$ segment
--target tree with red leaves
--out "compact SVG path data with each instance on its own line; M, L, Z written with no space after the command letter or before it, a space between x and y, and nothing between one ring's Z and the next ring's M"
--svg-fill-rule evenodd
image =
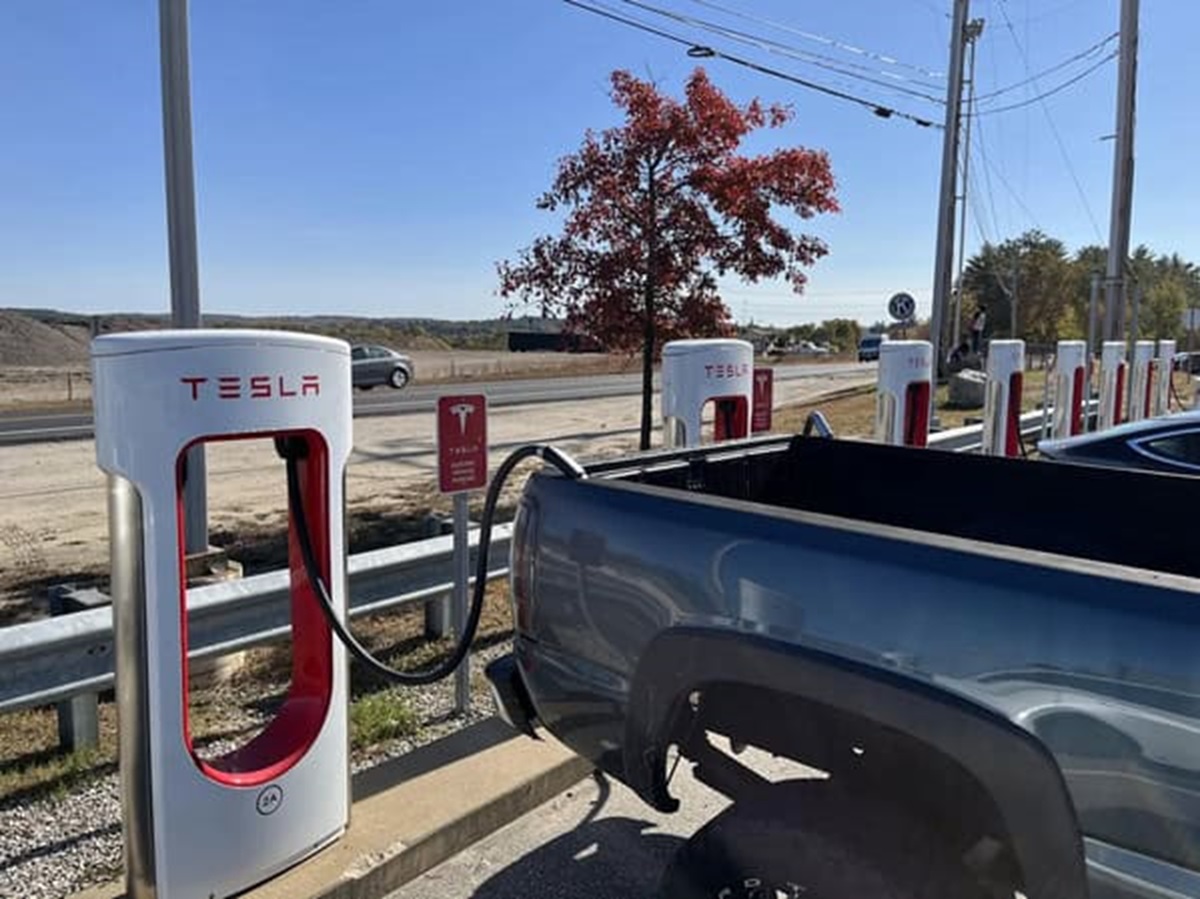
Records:
M566 212L561 235L540 237L514 261L499 263L500 295L513 304L538 305L546 313L563 315L568 331L588 333L615 351L643 351L643 385L640 448L650 448L653 365L663 342L674 338L722 336L732 331L730 313L717 291L717 277L735 273L748 283L782 275L799 294L807 280L803 270L828 252L825 244L813 235L794 235L771 214L780 207L805 219L838 209L828 157L824 152L795 147L753 157L737 154L745 136L764 127L779 128L792 118L791 110L781 105L763 106L757 99L739 107L714 86L701 67L690 75L682 102L662 94L655 85L618 70L611 75L613 101L624 114L624 123L597 134L588 130L580 150L560 160L553 185L536 203L541 210Z

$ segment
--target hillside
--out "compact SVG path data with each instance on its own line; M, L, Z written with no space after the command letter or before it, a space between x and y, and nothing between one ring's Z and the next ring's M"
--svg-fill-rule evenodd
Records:
M450 321L431 319L376 318L344 316L271 316L257 317L214 314L204 317L209 327L283 329L336 337L352 343L379 343L401 350L501 349L506 346L506 333L511 329L557 331L558 322L529 319L514 321L499 319L471 321ZM102 333L169 327L169 316L163 315L112 313L93 317L42 309L0 309L0 366L50 366L87 364L87 347L93 328Z
M15 366L81 365L87 363L90 329L86 322L52 323L20 312L0 310L0 365Z

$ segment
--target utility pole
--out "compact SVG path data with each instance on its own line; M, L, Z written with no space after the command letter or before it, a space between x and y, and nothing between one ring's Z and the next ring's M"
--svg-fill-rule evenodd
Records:
M951 348L957 346L962 334L962 281L965 263L967 204L969 185L970 152L975 93L975 75L976 41L983 31L984 19L972 19L966 27L965 38L968 44L969 55L967 84L968 88L967 111L961 166L963 182L960 197L961 204L958 235L958 257L954 306L955 310L954 320L950 343Z
M1108 339L1122 339L1125 333L1124 312L1121 297L1125 281L1125 265L1129 251L1134 165L1133 147L1136 99L1136 78L1138 39L1139 0L1121 0L1118 87L1112 200L1110 216L1110 235L1108 251L1106 289L1106 331L1110 320L1114 319L1115 333L1105 333ZM1115 318L1111 311L1121 309L1121 315Z
M969 0L955 0L950 39L950 53L939 203L930 335L933 352L933 372L935 385L943 366L942 332L952 286L957 171L965 54L969 8ZM936 389L930 392L930 422L936 421Z
M1018 338L1018 325L1019 317L1018 312L1020 267L1018 266L1013 268L1012 277L1012 289L1010 293L1010 337L1014 339Z
M191 122L188 32L188 0L159 0L160 54L164 152L172 322L174 328L197 328L201 326L198 275L198 260ZM189 451L186 460L186 482L184 486L184 524L185 550L188 555L207 552L206 465L203 445L198 445Z

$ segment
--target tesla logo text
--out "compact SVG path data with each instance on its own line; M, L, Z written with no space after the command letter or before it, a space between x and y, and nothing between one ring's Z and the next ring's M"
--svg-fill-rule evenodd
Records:
M181 377L180 382L190 388L191 400L198 401L203 396L211 396L214 391L217 398L222 400L286 398L300 396L320 396L320 377L314 374L302 376L298 379L284 375L224 376L213 378L202 376Z
M706 364L704 367L707 378L734 378L746 376L750 371L750 366L745 363L719 363L717 364Z

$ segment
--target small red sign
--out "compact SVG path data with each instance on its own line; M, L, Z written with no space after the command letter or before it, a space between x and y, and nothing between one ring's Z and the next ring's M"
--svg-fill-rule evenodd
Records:
M755 368L753 374L753 403L751 429L753 433L768 431L772 429L773 395L773 368Z
M439 490L443 493L455 493L483 488L487 485L488 459L486 417L486 396L482 394L439 396L437 406L437 431Z

